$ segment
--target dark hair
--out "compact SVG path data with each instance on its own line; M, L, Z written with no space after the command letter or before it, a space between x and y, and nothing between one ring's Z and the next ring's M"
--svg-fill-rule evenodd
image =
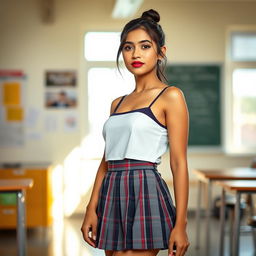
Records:
M167 59L165 55L161 50L161 47L165 45L165 35L160 24L157 23L160 21L160 16L158 12L152 9L149 10L144 12L143 13L140 18L134 19L127 23L123 29L123 30L120 37L120 45L118 50L117 55L116 61L118 69L120 72L119 65L119 57L122 51L123 46L129 32L139 28L145 29L145 30L154 42L156 43L157 47L157 54L159 54L163 59L163 61L158 61L157 64L157 76L160 80L161 81L167 81L166 77L164 75L164 70L166 65Z

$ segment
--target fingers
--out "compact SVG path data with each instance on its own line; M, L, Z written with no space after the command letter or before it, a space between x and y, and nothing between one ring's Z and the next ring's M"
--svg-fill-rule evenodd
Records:
M96 241L96 236L97 234L96 225L93 225L92 228L92 238L94 241L95 243Z
M172 241L170 241L169 244L169 251L168 256L174 256L175 255L173 250L174 246L174 242Z
M90 226L85 226L81 228L81 229L83 236L84 240L90 245L93 247L96 247L95 243L95 239L94 241L93 238L90 237L89 234L90 233L92 232L92 227Z
M187 244L183 245L177 245L177 247L176 251L175 256L184 256L188 248L189 244L188 242Z
M176 256L182 256L185 254L182 254L182 247L178 246L177 245Z

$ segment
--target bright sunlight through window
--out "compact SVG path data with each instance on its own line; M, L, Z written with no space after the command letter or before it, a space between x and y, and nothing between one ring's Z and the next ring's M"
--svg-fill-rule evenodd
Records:
M84 47L84 51L85 59L89 61L115 61L119 45L120 36L120 32L89 32L85 34Z
M235 128L234 133L234 142L237 147L247 147L251 148L255 147L256 137L256 69L236 69L233 73L233 92L234 108L233 123Z
M86 155L87 159L92 159L101 157L104 149L104 140L102 135L102 131L104 123L110 115L111 102L116 98L131 92L134 87L134 79L131 73L129 73L126 69L122 68L122 60L120 57L121 67L120 69L121 75L118 71L115 62L120 40L120 33L116 32L88 32L85 36L85 40L84 47L85 57L88 62L87 76L88 104L89 134L85 139L83 143L84 151L84 155Z
M90 135L93 136L93 139L98 141L96 144L98 143L99 147L103 149L103 142L102 130L104 122L106 121L110 114L110 108L112 100L122 95L127 94L132 91L132 89L134 86L134 80L132 75L123 69L121 70L122 76L118 73L116 68L103 68L91 68L88 73L88 105L89 115ZM90 150L91 154L95 155L99 152L99 148L94 145ZM95 149L95 152L91 151Z
M225 132L226 152L231 154L254 155L256 148L256 26L248 26L246 25L239 28L235 27L231 27L227 36L227 40L228 44L226 58L226 65L225 69L226 81L225 86L227 90L225 98L226 105Z

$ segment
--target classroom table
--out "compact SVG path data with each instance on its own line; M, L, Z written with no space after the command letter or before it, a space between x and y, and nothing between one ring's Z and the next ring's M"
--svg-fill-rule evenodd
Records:
M196 223L196 248L199 249L200 233L200 223L201 203L202 185L204 182L207 186L207 191L206 214L206 227L205 240L206 254L209 254L210 248L210 228L211 206L211 198L212 186L213 182L221 180L256 180L256 169L248 167L238 167L236 168L232 168L210 169L195 169L193 170L198 180L198 196L197 200Z
M222 187L221 208L220 232L220 256L224 256L224 239L225 217L225 196L227 191L229 191L235 193L236 197L234 226L234 230L232 240L232 246L230 255L234 256L238 256L239 254L239 248L240 226L240 206L241 194L244 193L256 193L256 182L251 180L236 180L230 181L220 181L216 182L216 184Z
M31 179L0 179L0 193L15 193L17 196L17 238L18 252L18 256L26 256L26 238L25 219L26 215L25 214L25 193L26 189L31 188L33 185L33 180Z

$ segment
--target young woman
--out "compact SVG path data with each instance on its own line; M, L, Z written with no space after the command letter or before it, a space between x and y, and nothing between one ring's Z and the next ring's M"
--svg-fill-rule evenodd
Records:
M90 201L87 207L81 230L85 241L95 248L104 249L107 256L155 256L162 249L168 249L168 255L184 256L189 244L186 231L187 219L188 185L187 150L189 116L184 96L181 90L174 86L167 86L163 81L162 65L166 60L165 36L159 23L160 15L152 9L143 13L141 17L133 20L126 24L121 34L121 41L117 57L117 64L121 52L127 69L134 75L136 83L135 89L129 94L115 99L112 103L109 117L103 127L103 134L105 141L105 151L97 173ZM157 169L157 165L161 163L161 157L170 147L170 167L173 175L175 199L175 207L168 188Z

